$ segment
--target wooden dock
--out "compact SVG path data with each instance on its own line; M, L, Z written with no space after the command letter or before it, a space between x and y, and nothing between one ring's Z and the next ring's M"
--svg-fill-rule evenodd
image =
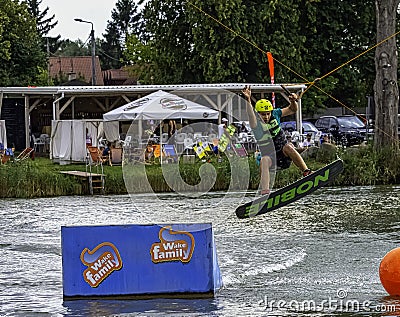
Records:
M88 185L88 191L92 196L95 192L99 192L100 194L104 194L105 190L104 183L105 174L101 174L89 172L79 171L60 171L60 173L78 177L84 180Z
M60 171L60 173L67 174L71 175L85 178L89 178L90 176L94 177L98 177L105 176L104 174L91 173L80 171Z

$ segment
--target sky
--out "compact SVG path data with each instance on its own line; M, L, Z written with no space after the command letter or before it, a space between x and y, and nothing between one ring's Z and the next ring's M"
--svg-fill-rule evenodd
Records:
M90 34L91 28L90 24L73 21L75 17L84 20L92 22L94 29L96 38L102 37L107 25L107 21L111 19L111 13L114 8L118 0L42 0L40 7L41 12L47 7L49 8L48 13L46 17L50 17L55 13L55 17L53 21L57 20L58 22L57 26L49 32L49 36L54 36L61 35L61 39L69 39L73 41L80 39L84 42L86 41Z

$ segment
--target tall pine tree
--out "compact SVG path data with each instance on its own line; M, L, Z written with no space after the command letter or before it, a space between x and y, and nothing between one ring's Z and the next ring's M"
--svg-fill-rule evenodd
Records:
M48 18L49 8L50 7L46 7L43 11L40 8L42 0L25 0L28 6L28 10L31 15L36 19L36 27L38 34L41 39L41 48L48 56L57 52L61 45L60 41L61 35L54 37L50 37L46 35L59 23L55 19L55 15L49 16Z
M26 0L26 1L28 5L28 10L31 15L35 18L36 18L36 21L38 33L41 37L46 36L58 23L58 21L54 21L55 17L54 13L52 16L48 17L46 16L48 15L49 7L47 7L42 11L40 10L40 6L42 2L42 0Z
M117 69L125 64L123 60L123 51L125 47L127 36L130 34L140 34L140 25L141 15L138 11L138 6L134 0L118 0L115 7L112 11L111 18L107 23L106 31L103 35L104 39L100 45L100 58L103 70L115 68Z

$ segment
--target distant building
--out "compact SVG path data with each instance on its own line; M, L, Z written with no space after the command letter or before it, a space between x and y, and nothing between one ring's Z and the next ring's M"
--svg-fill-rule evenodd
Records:
M112 69L103 71L103 75L104 85L107 86L112 85L119 86L124 85L122 86L131 85L136 85L137 83L137 78L129 77L129 74L127 70L123 68L119 69Z
M92 81L92 56L73 56L71 57L49 57L49 73L51 78L60 86L78 86L91 85ZM99 59L96 55L95 63L96 67L95 71L96 77L96 86L116 86L137 85L137 78L130 77L128 72L125 68L117 69L113 69L102 71Z
M82 83L78 85L84 85L84 82L91 86L92 78L92 56L79 56L67 57L62 56L58 57L49 57L49 74L52 79L54 79L60 83L60 85L77 85L77 80ZM95 79L96 86L104 86L104 83L99 59L96 55L95 62L95 69L96 81ZM70 83L70 81L74 81Z

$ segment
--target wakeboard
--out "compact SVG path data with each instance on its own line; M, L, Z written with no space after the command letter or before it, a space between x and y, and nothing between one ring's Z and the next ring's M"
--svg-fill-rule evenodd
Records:
M254 200L239 206L235 212L238 218L242 219L257 216L275 210L299 199L332 182L343 170L344 165L342 159L338 159L333 162L320 169L315 171L309 175L300 179L293 183L269 194L259 197Z

